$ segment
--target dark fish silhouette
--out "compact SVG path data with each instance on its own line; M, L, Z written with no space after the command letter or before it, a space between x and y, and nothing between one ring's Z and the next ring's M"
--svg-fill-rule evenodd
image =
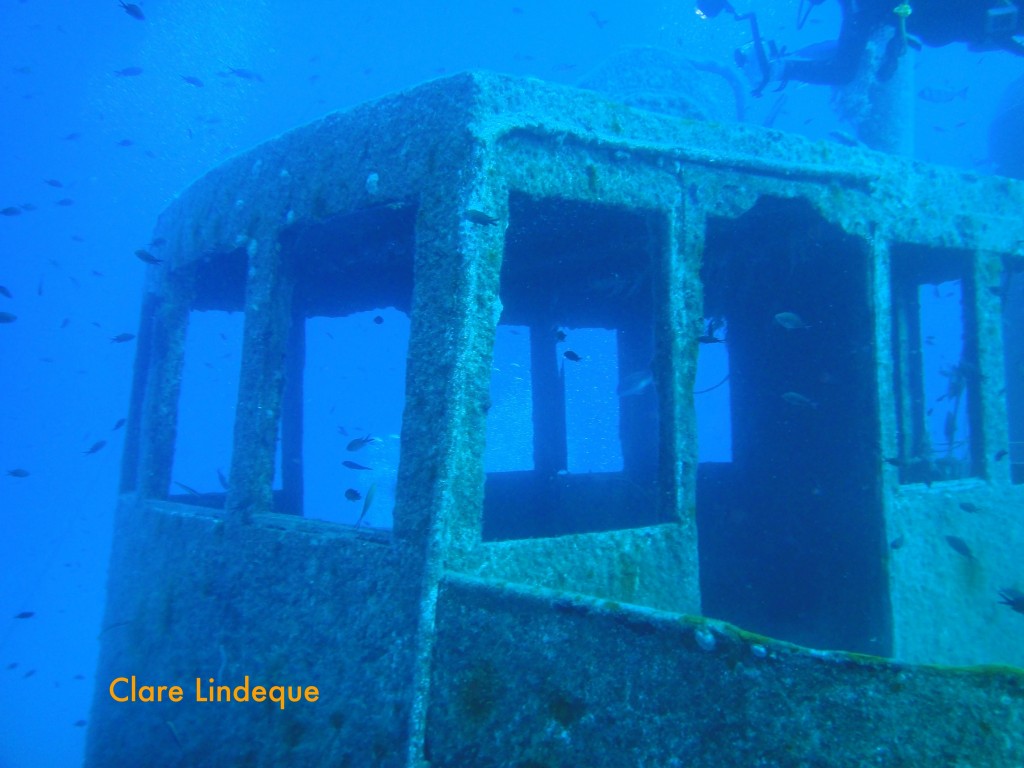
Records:
M116 431L125 425L127 419L121 418L117 420L112 428L112 431Z
M962 556L973 561L975 559L974 555L967 543L962 538L955 536L945 536L945 540L953 550Z
M377 441L376 439L369 435L364 436L366 437L356 438L347 443L346 449L351 452L357 451L370 444Z
M9 216L13 216L20 215L22 211L19 207L10 206L0 209L0 215Z
M383 317L379 315L378 315L373 318L374 325L375 324L379 325L383 323L384 321Z
M5 312L0 312L0 324L12 323L16 321L17 316L11 313Z
M142 67L132 66L118 70L114 72L115 76L122 77L129 77L141 75L143 71Z
M265 82L263 77L259 73L243 68L229 68L227 74L233 75L241 79L257 82Z
M32 617L35 615L33 611L23 611L14 616L15 619L27 619Z
M572 350L566 350L563 354L565 358L571 361L576 362L580 362L583 358L578 354Z
M16 468L7 471L5 475L16 478L26 478L30 475L29 471L22 468Z
M191 76L182 75L182 80L187 83L195 87L199 87L200 88L204 87L203 81L197 77Z
M13 298L12 294L10 290L4 286L0 285L0 295L1 295L7 298Z
M496 224L501 220L498 218L490 215L477 209L467 209L464 214L465 219L473 223L483 225L491 225Z
M150 252L143 249L137 249L134 253L139 259L148 264L157 265L163 263L163 260L157 258L150 253Z
M98 452L104 448L107 444L105 440L99 440L94 443L90 448L83 452L85 455L89 455L94 454Z
M113 343L124 343L133 340L135 337L135 335L130 333L121 333L111 337L110 341Z
M352 488L348 488L344 493L346 499L350 501L357 501L362 498L362 494L357 490Z
M1016 612L1024 614L1024 592L1014 588L1006 588L999 591L1000 599L999 604L1008 606Z
M52 187L57 188L61 188L64 186L60 180L51 178L52 179L44 179L44 183Z
M120 0L120 5L127 14L133 18L140 21L144 21L145 17L141 8L136 4L130 3L126 3Z
M372 468L365 466L349 460L346 460L341 463L344 467L355 470L372 470Z
M203 495L200 492L193 488L177 481L172 481L174 485L184 490L189 494L195 496L199 496Z
M218 468L216 471L218 478L218 480L224 490L228 490L229 488L228 480L222 471Z

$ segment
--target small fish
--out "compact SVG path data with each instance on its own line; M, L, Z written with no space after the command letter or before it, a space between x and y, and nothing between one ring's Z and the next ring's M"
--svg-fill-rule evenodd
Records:
M142 74L143 70L141 67L135 66L131 66L116 71L114 72L115 76L122 77L134 77Z
M195 87L201 88L204 87L203 81L197 77L191 76L182 75L181 77L183 81Z
M349 460L342 461L342 466L354 470L358 470L369 471L373 469Z
M999 462L1008 455L1008 451L1005 449L999 449L994 456L994 461Z
M78 132L73 132L64 136L62 140L68 141L72 141L77 140L81 138L82 134Z
M640 394L648 389L653 383L653 374L648 370L640 370L627 375L620 380L617 390L618 397L628 397Z
M366 494L360 515L355 525L356 525L357 529L362 522L371 506L375 493L376 484L374 482L369 488Z
M1009 606L1013 611L1024 614L1024 592L1014 588L1004 588L999 591L1000 600L999 604Z
M903 547L905 540L904 536L901 535L893 539L890 543L890 549L897 550Z
M63 198L54 203L58 206L65 207L69 207L74 205L75 201L70 198Z
M349 434L348 430L343 426L345 425L339 425L337 429L339 434L343 436L348 436Z
M119 418L114 424L111 431L116 431L123 427L126 422L126 418Z
M790 391L782 394L781 396L783 400L791 405L798 407L804 407L813 409L817 409L818 404L807 397L797 392Z
M559 329L556 332L556 342L564 342L567 337L566 333L563 330Z
M357 501L362 498L362 494L357 490L352 488L348 488L344 493L345 498L350 501Z
M83 719L78 719L80 720L77 720L73 723L73 727L82 727L86 726L87 722L87 721Z
M382 316L378 315L376 315L373 319L373 323L377 325L379 325L383 324L384 320Z
M13 298L11 291L7 287L0 285L0 295L1 295L7 298Z
M82 453L88 455L94 454L100 451L106 446L107 442L104 440L98 440L91 447Z
M110 341L113 343L125 343L135 339L135 335L131 333L125 333L121 333L111 337Z
M365 437L352 439L347 445L345 449L351 452L357 451L368 445L377 441L377 439L367 434Z
M799 315L793 312L781 312L774 315L774 321L783 328L789 330L805 329L810 327Z
M697 342L703 344L726 343L724 339L719 338L713 335L704 334L698 337Z
M7 312L0 312L0 324L6 324L15 322L17 320L17 316L11 313Z
M972 513L972 514L981 512L981 508L975 504L971 502L962 502L958 505L960 509L968 513Z
M216 472L219 482L224 490L229 490L229 485L228 480L222 471L218 467Z
M583 358L577 353L572 350L566 350L563 354L565 358L571 361L576 362L580 362Z
M35 615L33 611L23 611L14 616L15 619L27 619L32 617Z
M229 68L227 73L248 81L260 82L260 83L264 82L264 78L259 73L243 68Z
M598 27L603 29L606 24L607 26L608 20L606 19L601 19L596 11L590 9L589 14L590 16Z
M137 249L134 253L139 259L148 264L157 265L163 263L163 260L157 258L148 251L143 249Z
M887 457L883 459L885 463L897 467L903 467L904 463L901 458L895 457Z
M497 224L500 220L500 219L477 209L467 209L463 214L465 219L475 224L484 225L490 225Z
M10 671L18 667L18 662L11 662L6 666L6 670Z
M4 208L0 211L0 215L9 216L13 216L20 215L22 211L17 207L10 206Z
M134 141L129 138L124 138L117 142L117 146L124 147L129 147L134 145Z
M151 240L150 246L154 248L159 248L166 244L167 240L163 237L158 237Z
M956 552L962 556L970 560L974 560L975 558L973 553L966 542L962 538L955 536L945 536L944 538L950 547Z
M64 185L60 180L53 178L48 179L44 179L44 183L51 187L58 188L62 188Z
M191 487L177 481L172 481L174 485L184 490L189 494L195 496L201 496L202 494L198 491Z
M26 478L30 475L29 471L22 468L16 468L7 471L5 475L15 478Z
M916 93L920 99L933 103L948 103L958 99L967 99L968 87L966 86L958 90L938 88L923 88Z
M126 3L120 0L120 5L127 14L133 18L140 21L144 21L145 17L141 8L136 4L130 3Z

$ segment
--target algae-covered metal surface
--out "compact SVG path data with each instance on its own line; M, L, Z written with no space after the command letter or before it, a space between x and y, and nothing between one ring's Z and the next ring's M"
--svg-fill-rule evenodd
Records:
M87 764L396 766L739 765L1016 765L1024 761L1024 695L1019 671L914 666L960 664L1024 665L1023 616L998 600L1023 587L1020 458L1011 445L1006 349L1021 319L1011 310L1024 232L1022 185L743 126L682 119L623 106L599 94L486 72L438 80L296 129L222 164L187 189L159 219L154 237L164 244L147 282ZM400 433L389 437L401 456L387 472L359 452L383 438L351 433L336 466L370 480L341 494L362 513L345 524L314 519L313 454L303 436L331 417L309 407L319 320L366 316L365 329L389 324L408 321ZM189 370L188 335L198 312L243 313L241 355L228 470L215 490L195 490L175 474L183 451L181 393ZM922 382L930 336L922 328L920 291L949 281L961 290L963 353L938 404ZM701 348L728 347L732 459L699 461L695 383ZM196 680L238 687L247 675L251 685L317 687L315 702L196 701ZM601 408L612 409L614 460L580 472L580 426ZM184 686L181 702L115 701L113 681L134 676L140 684ZM946 447L934 445L933 410L946 412ZM579 393L604 389L605 406L578 407ZM511 445L517 460L494 463L493 445Z

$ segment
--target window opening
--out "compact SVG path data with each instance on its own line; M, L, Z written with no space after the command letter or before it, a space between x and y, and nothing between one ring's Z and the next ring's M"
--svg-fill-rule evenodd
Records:
M408 346L409 317L392 307L368 310L343 317L312 317L306 321L304 388L303 468L305 517L377 528L391 528L400 450L400 433L405 391L405 353Z
M694 398L698 426L697 513L702 604L706 613L755 631L810 646L885 654L889 641L888 593L884 565L882 504L877 459L879 425L869 252L866 242L826 220L807 200L763 197L740 218L708 218L701 267L704 322L696 329L697 377Z
M488 414L484 463L485 472L502 472L525 471L534 469L533 444L533 427L531 418L531 399L530 329L525 326L499 325L496 330L490 389L490 409Z
M977 392L978 372L972 303L967 299L974 294L968 253L911 246L898 246L893 249L893 322L899 454L885 459L898 467L900 483L933 483L979 475L980 416Z
M179 403L172 478L168 494L176 501L206 506L222 507L229 481L234 425L239 384L244 318L244 313L210 310L189 312Z
M999 289L1003 312L1003 330L1005 361L1005 390L1009 443L1005 446L996 446L993 461L1009 461L1012 483L1019 484L1024 482L1024 256L1003 258L1003 273Z
M655 380L653 270L662 244L661 220L652 213L552 198L538 199L513 193L501 275L502 316L496 334L491 406L487 421L486 478L483 536L485 540L549 536L650 525L661 520L658 468L659 430Z
M276 508L282 512L362 527L391 529L401 448L401 426L405 400L406 359L409 340L415 205L395 202L295 226L282 236L282 247L294 285L291 326L282 410L284 491L276 496Z
M563 333L565 337L555 348L562 355L559 364L564 375L566 413L567 471L571 473L594 472L620 472L623 466L620 438L620 397L637 395L642 390L626 395L619 394L618 370L615 331L599 328L565 329ZM642 371L630 373L635 378ZM636 384L643 383L638 378Z

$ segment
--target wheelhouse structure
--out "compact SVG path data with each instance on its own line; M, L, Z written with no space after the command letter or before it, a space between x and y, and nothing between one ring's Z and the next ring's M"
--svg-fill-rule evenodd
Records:
M1024 760L1024 645L1024 569L1024 260L1024 189L1021 185L745 126L681 120L618 105L595 93L484 72L449 77L303 126L222 164L183 193L159 219L144 302L87 765L530 766L904 764L1012 765ZM235 686L318 686L316 703L196 702L195 683ZM140 684L182 685L183 702L115 702L110 681L134 675Z

